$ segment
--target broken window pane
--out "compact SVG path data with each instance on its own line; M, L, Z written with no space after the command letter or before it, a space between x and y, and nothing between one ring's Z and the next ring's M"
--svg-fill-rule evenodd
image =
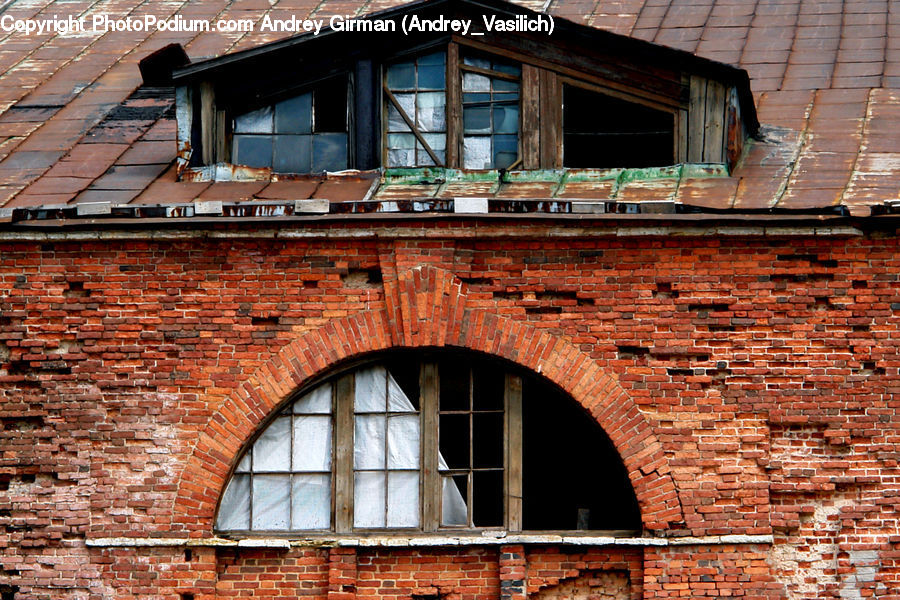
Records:
M514 64L500 62L486 58L464 57L463 64L488 70L489 74L466 72L463 66L463 126L464 132L463 155L463 167L469 169L498 169L511 167L518 159L519 105L519 81L510 77L520 78L521 66Z
M503 524L503 470L496 471L473 471L473 493L472 497L473 509L473 524L477 527L495 527Z
M347 132L347 81L343 78L334 78L319 85L313 92L314 99L313 106L314 113L313 122L313 131L318 133L325 132Z
M465 498L467 497L467 475L459 476L444 476L442 479L442 498L441 505L442 511L441 524L445 526L464 526L468 524L468 511Z
M331 480L330 475L294 475L292 483L292 519L291 528L296 530L315 529L326 529L330 527L331 502Z
M289 475L254 475L252 486L252 530L283 530L289 528L290 518L290 500L291 488Z

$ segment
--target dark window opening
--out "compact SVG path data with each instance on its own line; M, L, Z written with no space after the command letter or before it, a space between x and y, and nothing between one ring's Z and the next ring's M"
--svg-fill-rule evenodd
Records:
M570 85L565 85L563 89L563 161L565 167L580 168L655 167L675 164L674 145L674 114Z
M596 422L577 405L551 386L540 381L523 387L523 530L639 530L641 526L638 504L623 463L609 438Z

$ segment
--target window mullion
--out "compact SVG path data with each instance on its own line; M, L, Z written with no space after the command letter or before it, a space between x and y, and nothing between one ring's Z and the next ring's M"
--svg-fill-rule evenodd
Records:
M462 164L460 153L460 139L462 128L462 109L461 76L459 69L459 45L451 42L448 46L446 84L446 100L447 138L445 151L446 165L452 168L459 168Z
M442 491L441 475L438 471L439 439L438 432L439 383L437 363L424 363L421 368L420 379L420 386L421 394L420 403L422 418L421 447L422 473L422 495L423 529L430 532L437 531L440 523Z
M355 383L355 374L351 373L340 378L336 381L335 386L334 469L334 489L335 531L343 533L352 531L353 473L353 441L354 423L353 406Z
M521 531L522 515L522 387L521 378L507 373L505 387L505 404L506 408L505 431L505 438L507 442L504 450L506 479L505 491L506 501L506 517L507 529L514 532Z

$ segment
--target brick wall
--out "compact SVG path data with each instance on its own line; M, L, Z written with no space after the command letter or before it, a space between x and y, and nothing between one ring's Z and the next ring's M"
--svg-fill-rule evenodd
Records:
M211 241L51 244L3 243L0 253L0 592L27 598L179 597L182 592L229 598L252 567L278 590L316 594L396 595L410 598L410 587L384 583L403 558L423 560L415 572L444 571L450 579L477 568L476 596L500 595L497 551L361 551L355 559L358 583L328 583L328 571L345 572L321 552L195 551L206 560L197 592L185 592L174 565L184 563L183 549L94 551L83 546L86 537L208 534L219 474L199 483L184 477L202 433L219 430L245 440L265 414L248 413L245 420L221 418L229 400L295 340L348 317L415 313L395 291L408 269L425 263L448 275L461 290L463 319L492 313L575 350L618 383L654 444L629 450L635 482L652 473L674 485L671 491L642 494L644 513L657 502L672 501L658 527L670 535L775 534L776 546L705 548L713 557L701 566L696 551L657 548L623 555L614 571L629 574L632 596L720 595L744 593L756 597L785 593L797 598L890 596L898 593L898 455L897 382L900 255L894 237L854 239L608 239L565 241ZM234 457L225 442L201 450L226 467ZM553 356L554 342L546 345L548 369L563 373L570 356ZM312 555L323 561L300 572L280 570ZM525 549L530 594L535 592L532 561L545 559ZM576 568L591 577L599 567ZM584 556L567 562L594 564Z

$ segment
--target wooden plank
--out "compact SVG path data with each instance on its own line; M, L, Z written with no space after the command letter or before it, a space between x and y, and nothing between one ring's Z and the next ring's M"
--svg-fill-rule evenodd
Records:
M688 162L703 162L704 135L705 131L704 122L706 111L706 79L698 76L692 76L690 82L690 98L688 122Z
M455 43L448 44L446 84L447 88L447 106L446 110L447 120L447 139L445 153L447 167L461 168L463 161L461 149L462 139L462 109L461 76L459 70L459 46Z
M522 105L522 129L520 143L521 149L520 156L523 162L523 169L536 169L540 167L541 160L540 151L540 124L541 120L540 101L540 69L528 64L522 66L522 87L521 91Z
M561 74L559 77L562 83L623 100L651 108L660 111L671 113L678 112L679 108L671 105L661 103L636 95L605 87L601 85L572 78Z
M425 531L432 532L437 531L440 525L441 511L441 478L438 469L439 442L438 419L438 402L439 388L438 369L436 363L424 363L420 372L420 409L422 416L421 454L422 458L422 494L423 526Z
M334 480L335 515L334 519L336 532L348 532L352 530L353 478L353 433L354 429L353 414L355 383L355 375L351 373L339 378L335 383L334 394L335 398L334 403L335 413L334 438L335 443L333 476Z
M561 85L556 73L548 70L542 70L540 74L540 102L542 115L541 124L541 136L540 149L541 155L540 168L562 168L562 102Z
M522 492L523 488L522 447L522 382L520 377L507 373L506 378L505 394L506 411L505 436L507 440L506 451L506 520L508 530L514 532L522 531Z
M712 163L723 163L725 159L724 149L725 137L725 88L721 83L708 79L707 84L706 99L703 162Z
M216 116L215 105L214 88L211 82L205 81L200 84L201 130L202 158L204 164L213 164L215 161L215 150Z
M226 119L226 112L223 110L216 110L216 116L215 139L215 162L227 162L229 159L229 149L230 144L227 144Z
M674 139L676 163L683 163L688 161L688 127L689 119L687 110L678 110L675 116L675 124Z

